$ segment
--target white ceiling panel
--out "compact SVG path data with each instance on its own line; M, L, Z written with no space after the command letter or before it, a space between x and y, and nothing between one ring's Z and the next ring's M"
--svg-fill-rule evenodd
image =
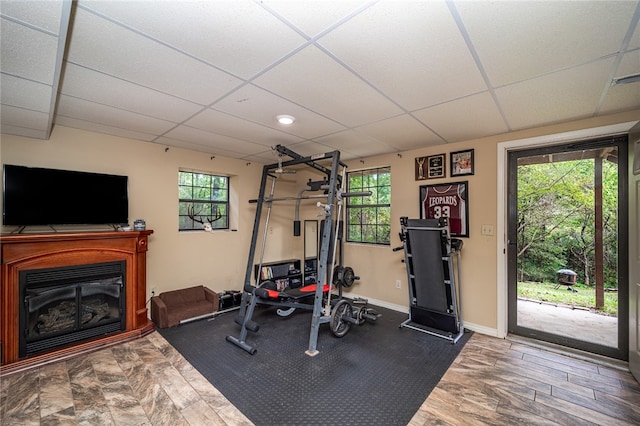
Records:
M498 134L505 133L509 130L488 91L480 94L474 95L414 112L414 115L446 140L452 142ZM471 115L466 111L474 111Z
M321 144L321 143L309 141L305 141L294 145L290 148L297 153L303 156L311 156L330 152L335 151L335 148ZM276 159L277 162L277 156Z
M270 93L253 85L246 85L217 103L214 109L271 127L278 127L284 132L304 138L310 138L343 130L344 126L313 112L294 103ZM297 118L293 126L283 126L277 123L276 116L281 114L290 115Z
M60 22L62 18L62 0L42 0L38 1L10 0L2 0L0 3L0 13L12 18L29 24L51 33L55 35L59 35L60 27Z
M156 136L154 134L139 132L102 124L59 115L57 118L57 122L59 125L98 133L103 133L121 137L150 142L155 140Z
M217 111L208 109L203 111L184 123L186 125L215 133L249 141L267 146L272 146L274 141L281 144L300 142L301 138L257 124L245 121L227 114Z
M349 127L357 126L401 113L401 109L385 98L377 91L326 55L316 47L310 46L295 55L255 80L254 83L271 91L282 94L285 98L289 99Z
M75 97L90 101L165 120L179 122L188 118L201 110L202 106L148 88L73 64L68 63L65 70L65 77L61 89L61 94Z
M385 120L356 128L358 133L361 133L385 143L390 147L397 151L401 151L415 149L421 147L440 144L444 141L426 126L411 116L405 114Z
M58 38L54 35L35 30L6 19L2 19L0 27L0 72L19 76L43 83L52 84L55 72L55 68Z
M602 82L606 80L614 59L607 59L548 75L535 79L497 89L496 93L500 104L503 108L508 122L514 130L529 128L539 121L548 123L559 122L558 117L565 117L575 119L585 118L595 115L594 107L598 103L604 89ZM542 92L546 96L539 96ZM523 103L522 99L529 99Z
M640 83L611 87L612 78L640 73L640 0L594 1L338 0L229 0L143 1L82 0L22 1L0 0L0 38L1 132L48 139L51 126L61 125L256 162L273 163L272 146L280 144L309 153L340 149L344 160L403 151L624 111L640 111ZM286 128L274 121L278 114L294 115L296 122Z
M134 28L158 40L218 66L223 70L244 78L252 76L304 42L304 38L279 21L256 3L248 0L186 1L168 1L154 2L152 7L146 2L85 1L81 0L80 4ZM197 31L189 30L197 27Z
M0 124L0 132L3 134L15 135L29 138L42 139L47 139L48 135L48 130L39 130L20 127L6 124L6 121ZM26 140L25 143L29 143Z
M406 109L414 110L470 94L486 90L486 86L444 1L407 2L401 7L392 2L378 3L318 41L357 72Z
M349 18L354 13L369 6L374 2L359 0L328 0L311 2L284 0L267 0L261 3L264 4L308 36L313 37L333 26L339 25Z
M143 133L156 134L163 133L175 126L175 123L131 112L65 95L59 96L59 102L57 114L63 116L69 117L104 125Z
M216 146L213 153L210 141L208 138L206 143L199 143L200 137L198 136L193 137L193 135L188 132L186 132L179 137L182 139L174 139L166 137L159 137L154 142L167 148L169 148L169 153L171 147L176 147L214 155L231 158L245 158L246 154L239 153L235 151L229 150ZM183 135L188 134L190 135L189 140Z
M606 96L602 104L599 112L604 113L612 113L634 108L640 103L640 83L631 83L633 84L614 85L607 87ZM616 77L621 77L636 74L640 71L640 49L632 52L628 53L623 56L617 71Z
M50 106L50 102L52 95L52 90L50 85L19 78L8 74L0 74L0 100L3 105L19 107L45 113L48 113Z
M181 125L164 134L165 137L178 140L186 140L191 141L203 146L208 146L212 149L212 153L218 153L217 149L219 148L228 152L245 155L253 153L257 150L261 151L265 149L265 146L252 142L231 137L183 125Z
M4 126L6 123L13 127L46 132L48 121L48 114L31 110L4 105L0 110L0 125Z
M317 142L337 150L341 151L341 158L346 159L361 158L390 152L389 146L375 139L368 137L353 130L349 130L328 136L317 139Z
M454 2L492 84L500 86L597 59L618 52L631 22L637 3L626 1L484 1L477 2L462 1Z
M106 74L168 94L203 105L208 105L242 83L242 81L209 65L176 50L93 14L83 9L78 9L76 13L77 24L74 29L74 35L69 44L68 61L93 69L97 69ZM185 78L176 78L176 76L185 76Z

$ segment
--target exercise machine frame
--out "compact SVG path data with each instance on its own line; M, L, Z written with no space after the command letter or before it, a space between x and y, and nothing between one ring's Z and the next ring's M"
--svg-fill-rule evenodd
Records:
M332 237L337 239L338 226L343 197L366 194L362 193L346 194L344 190L346 165L340 161L340 152L336 151L304 157L281 145L272 148L280 154L278 163L264 165L258 198L250 201L257 204L253 229L245 276L241 306L236 322L241 326L240 337L227 336L227 340L253 355L258 350L245 341L249 331L257 331L260 327L251 319L257 303L287 308L291 313L291 308L312 310L312 316L307 355L314 356L318 354L317 344L320 325L331 321L331 289L329 283L334 272L328 268L333 269L337 242L332 242ZM252 284L252 277L263 209L267 207L266 220L259 263L261 267L270 213L273 202L281 200L290 200L298 198L317 198L315 197L287 197L277 198L273 196L277 174L283 172L283 167L306 165L324 173L327 182L323 187L324 193L321 197L326 197L326 204L317 202L324 215L318 262L317 281L313 293L313 304L302 303L300 300L306 296L302 294L300 289L294 289L290 292L281 292L274 295L260 283ZM273 178L269 195L266 194L268 178ZM319 161L330 161L330 167L323 166ZM286 315L288 311L280 310L279 315ZM284 155L292 159L282 162ZM343 176L338 172L343 167Z
M464 332L461 309L459 285L460 273L460 253L463 240L451 238L449 225L446 219L412 219L401 217L401 239L404 246L393 249L394 251L404 249L406 267L408 276L410 305L408 319L400 324L401 328L407 328L439 337L450 341L453 345L463 336Z

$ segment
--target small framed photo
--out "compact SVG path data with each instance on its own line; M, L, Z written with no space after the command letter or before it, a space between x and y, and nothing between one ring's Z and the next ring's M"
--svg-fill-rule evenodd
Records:
M456 176L473 175L474 173L474 149L469 150L450 152L450 159L451 175L452 177Z
M420 186L420 219L435 219L446 218L449 224L451 236L458 237L469 237L469 214L468 191L468 182L464 181Z

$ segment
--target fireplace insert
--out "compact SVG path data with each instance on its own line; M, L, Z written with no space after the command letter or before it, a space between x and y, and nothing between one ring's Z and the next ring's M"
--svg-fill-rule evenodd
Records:
M20 357L28 356L59 347L126 330L125 302L126 261L103 263L21 271L19 276L22 307L20 311Z

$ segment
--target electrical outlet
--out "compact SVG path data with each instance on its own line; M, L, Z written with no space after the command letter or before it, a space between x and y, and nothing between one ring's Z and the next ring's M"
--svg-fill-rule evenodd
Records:
M396 280L395 285L396 288L399 289L401 288L401 280Z

